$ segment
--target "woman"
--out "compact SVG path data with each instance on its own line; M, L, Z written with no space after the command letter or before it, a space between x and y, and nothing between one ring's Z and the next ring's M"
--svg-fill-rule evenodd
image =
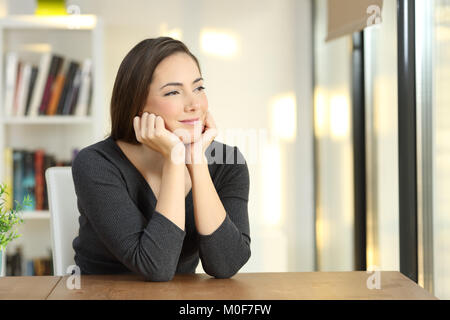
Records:
M217 131L213 118L208 111L208 103L198 61L183 43L168 37L142 40L124 57L117 74L111 98L111 134L104 140L82 149L73 161L72 170L80 215L79 235L74 239L75 261L82 274L138 273L149 281L170 281L176 273L194 273L200 260L206 273L217 278L230 278L251 258L248 214L249 175L247 166L239 149L214 141ZM197 119L194 123L185 120Z

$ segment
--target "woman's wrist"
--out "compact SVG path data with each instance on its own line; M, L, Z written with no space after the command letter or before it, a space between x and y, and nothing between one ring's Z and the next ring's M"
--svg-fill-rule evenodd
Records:
M186 163L186 166L190 174L192 175L193 171L196 169L201 168L208 167L208 161L206 155L204 155L202 156L202 160L201 162L193 163Z
M169 169L184 168L185 164L184 161L180 162L175 161L169 157L167 159L166 157L163 163L163 168L165 169Z
M184 165L185 161L185 157L186 151L185 147L181 142L176 145L172 147L171 151L166 154L163 155L165 160L163 161L165 162L180 165Z

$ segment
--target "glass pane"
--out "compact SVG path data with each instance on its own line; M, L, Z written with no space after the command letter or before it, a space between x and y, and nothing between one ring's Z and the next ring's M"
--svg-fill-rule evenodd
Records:
M432 96L433 116L432 129L433 147L432 151L433 165L433 221L434 293L440 299L450 299L450 198L449 192L450 188L450 71L450 0L434 0L432 10L432 26L433 30L432 43L432 81L433 85Z
M367 190L367 269L399 270L399 244L398 155L398 118L397 69L397 6L396 1L385 1L383 6L382 23L368 28L364 30L366 113Z
M419 283L440 299L450 299L450 197L449 193L450 187L450 39L450 0L416 1L416 35L417 69L418 159L418 193L419 277Z
M354 237L353 178L353 161L351 127L351 56L352 40L350 35L325 43L327 22L327 0L322 0L314 1L315 5L315 99L315 122L314 126L316 149L316 223L317 267L318 271L353 271L354 263L353 251Z

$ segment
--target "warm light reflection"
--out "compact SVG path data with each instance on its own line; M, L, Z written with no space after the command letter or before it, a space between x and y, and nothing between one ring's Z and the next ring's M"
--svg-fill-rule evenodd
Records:
M331 97L330 102L330 122L331 136L338 139L346 137L349 133L349 107L350 109L349 101L346 96L340 95L336 95Z
M296 101L295 94L291 93L284 96L278 97L280 98L275 98L271 108L272 112L272 129L275 136L279 138L290 142L294 141L296 137L297 123Z
M96 19L94 16L88 15L69 15L69 16L61 18L66 24L69 29L93 29L96 23ZM49 19L52 20L58 21L59 18L50 17Z
M263 217L265 224L272 226L280 225L282 206L282 194L284 193L281 181L282 174L281 169L281 157L279 145L275 142L267 142L261 151L263 156L262 159L261 172L261 176L263 180L262 186L263 212Z
M181 29L178 28L168 29L168 25L167 23L163 23L161 24L160 25L160 30L159 32L160 36L164 36L173 38L174 39L182 41L182 33Z
M366 252L366 264L367 266L371 266L375 265L375 256L374 251L372 246L367 245Z
M238 48L237 41L236 37L226 32L222 32L211 30L205 30L207 29L201 31L200 38L200 42L202 50L206 53L213 55L227 58L235 56L237 52Z
M327 135L329 129L332 138L339 139L347 137L349 133L350 119L349 120L350 112L350 104L347 96L328 91L320 88L315 88L315 94L314 108L315 116L315 133L317 137L323 137Z
M327 119L327 104L326 95L324 91L320 88L317 87L315 90L315 131L317 137L322 137L326 135L327 129L326 131Z
M19 23L22 25L28 25L32 26L36 25L43 26L47 25L50 27L60 27L70 29L92 29L96 26L97 20L96 16L92 15L73 14L71 15L18 15L11 18L14 23ZM9 18L5 18L7 22Z
M316 235L316 240L317 252L321 253L326 243L327 229L326 231L327 225L326 221L323 217L323 211L320 205L318 205L316 211L316 219L315 223Z
M20 45L20 51L24 51L37 52L41 53L50 52L52 49L51 45L47 43L25 43Z

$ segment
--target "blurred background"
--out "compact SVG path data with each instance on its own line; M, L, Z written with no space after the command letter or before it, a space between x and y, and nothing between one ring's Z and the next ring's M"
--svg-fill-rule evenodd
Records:
M0 52L2 56L0 100L0 182L10 182L16 200L26 193L33 194L36 206L24 212L25 222L20 228L21 237L13 241L7 248L7 275L29 275L52 274L49 216L45 182L37 178L47 167L69 165L79 149L105 138L110 129L109 102L117 70L126 53L142 39L168 35L183 41L200 61L210 108L219 129L218 141L239 147L247 161L250 173L249 210L252 256L240 272L286 272L391 270L400 271L439 298L450 299L450 197L446 191L450 188L450 13L450 0L249 0L241 1L181 0L153 1L94 0L64 1L66 17L52 18L39 10L35 0L0 0ZM30 89L25 83L40 82L33 69L53 66L55 82L61 76L59 99L49 94L46 108ZM75 89L63 91L70 78ZM35 182L26 182L27 175L36 176Z

